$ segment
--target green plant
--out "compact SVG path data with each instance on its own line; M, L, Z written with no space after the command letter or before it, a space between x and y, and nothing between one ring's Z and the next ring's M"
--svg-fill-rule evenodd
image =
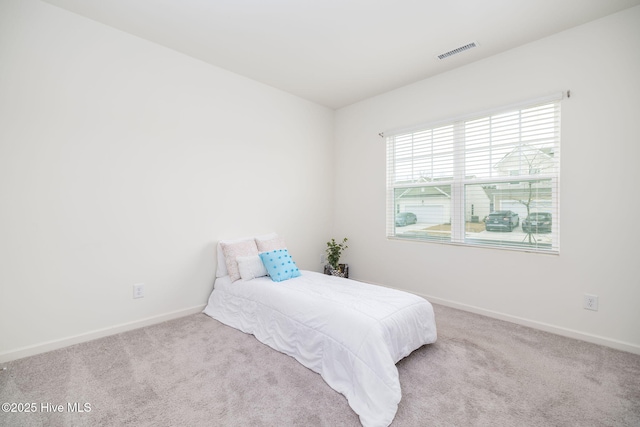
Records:
M331 241L327 242L327 248L326 250L328 263L334 270L338 270L339 266L339 260L341 255L344 250L349 247L345 243L349 240L345 237L341 243L337 243L332 237Z

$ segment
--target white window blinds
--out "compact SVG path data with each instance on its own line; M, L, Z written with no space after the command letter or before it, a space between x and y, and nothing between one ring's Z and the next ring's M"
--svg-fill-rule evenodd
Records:
M387 137L387 237L557 253L559 248L560 103L561 95L492 112L457 119L431 126L423 126L404 131L395 132Z

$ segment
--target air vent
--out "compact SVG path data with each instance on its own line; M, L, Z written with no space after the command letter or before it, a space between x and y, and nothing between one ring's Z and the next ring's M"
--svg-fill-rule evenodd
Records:
M477 43L473 42L466 45L457 48L442 54L438 55L438 58L441 60L470 49L477 47Z

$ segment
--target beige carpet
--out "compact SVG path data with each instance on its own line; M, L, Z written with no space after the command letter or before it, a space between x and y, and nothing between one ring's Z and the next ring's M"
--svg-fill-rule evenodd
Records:
M330 389L318 375L301 366L293 359L268 348L251 336L227 327L201 313L180 319L8 363L0 374L0 402L35 403L36 413L0 413L0 426L359 426L359 421L342 396ZM640 426L640 356L558 336L449 308L435 305L439 336L437 343L423 347L398 363L403 395L393 426ZM86 412L71 412L74 403ZM58 405L63 405L63 412L52 412Z

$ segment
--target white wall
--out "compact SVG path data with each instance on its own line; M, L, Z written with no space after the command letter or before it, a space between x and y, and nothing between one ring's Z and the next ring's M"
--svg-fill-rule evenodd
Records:
M215 243L220 239L276 231L285 238L299 267L319 270L319 259L330 233L332 208L333 111L35 0L1 0L0 13L0 359L10 359L203 308L212 287L215 268ZM143 282L146 286L146 298L132 300L132 284Z
M640 283L638 208L640 104L640 11L638 7L340 110L335 114L329 110L35 0L1 0L0 5L0 361L201 309L213 285L216 240L276 230L285 237L299 266L315 270L328 237L350 237L346 258L352 277L414 291L440 302L635 351L640 352ZM562 106L561 255L551 256L464 247L390 241L385 238L385 151L381 131L491 108L567 89L573 94ZM600 310L594 313L581 308L584 292L600 296ZM132 300L132 284L146 283L146 298ZM606 210L601 223L595 213Z
M640 259L637 245L640 241L640 200L638 196L640 144L640 6L342 109L336 112L336 167L335 236L349 236L350 247L346 254L352 276L370 282L385 284L419 293L440 302L640 353ZM562 102L561 245L559 256L390 240L385 239L385 142L378 136L379 132L489 109L570 89L571 97ZM587 311L581 307L584 293L599 295L600 311Z

